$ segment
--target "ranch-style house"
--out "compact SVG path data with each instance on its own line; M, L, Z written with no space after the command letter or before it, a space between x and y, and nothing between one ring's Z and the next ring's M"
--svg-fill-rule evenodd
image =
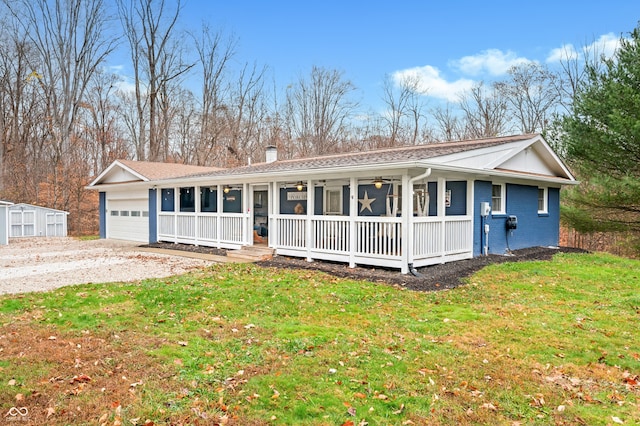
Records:
M266 162L233 168L219 168L120 160L114 161L87 188L99 191L100 238L126 239L143 243L170 242L233 249L260 245L270 247L275 254L343 262L354 268L357 264L396 268L405 274L414 268L464 259L491 253L506 254L511 250L537 246L558 246L559 236L560 188L578 182L540 134L513 136L399 147L354 153L346 153L288 160L278 160L276 147L266 147Z

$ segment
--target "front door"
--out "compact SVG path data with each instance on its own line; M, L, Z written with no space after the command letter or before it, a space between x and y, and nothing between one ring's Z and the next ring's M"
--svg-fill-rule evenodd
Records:
M253 236L253 244L261 244L268 245L268 228L269 222L268 218L269 206L268 185L254 185L252 193L253 197L252 203L253 203L252 213Z

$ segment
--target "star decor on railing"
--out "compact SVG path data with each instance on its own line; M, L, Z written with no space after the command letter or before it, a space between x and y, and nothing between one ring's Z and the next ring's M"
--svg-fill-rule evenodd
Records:
M373 214L372 210L371 205L376 199L377 198L369 198L368 195L367 191L365 189L364 198L357 200L361 203L361 207L360 212L362 212L366 209L368 209Z

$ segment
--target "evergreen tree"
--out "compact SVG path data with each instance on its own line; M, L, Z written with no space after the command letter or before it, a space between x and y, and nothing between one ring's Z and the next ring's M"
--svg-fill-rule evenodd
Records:
M562 135L567 158L582 182L580 186L568 192L567 205L562 216L572 226L582 232L605 231L630 231L640 235L640 23L627 39L622 37L620 47L612 58L602 60L601 66L587 66L587 78L576 93L573 106L573 113L562 120Z

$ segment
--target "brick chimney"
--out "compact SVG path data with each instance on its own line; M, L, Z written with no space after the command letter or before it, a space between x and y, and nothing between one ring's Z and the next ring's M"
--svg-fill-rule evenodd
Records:
M271 163L277 161L278 157L277 152L277 147L273 145L270 145L266 147L266 163Z

